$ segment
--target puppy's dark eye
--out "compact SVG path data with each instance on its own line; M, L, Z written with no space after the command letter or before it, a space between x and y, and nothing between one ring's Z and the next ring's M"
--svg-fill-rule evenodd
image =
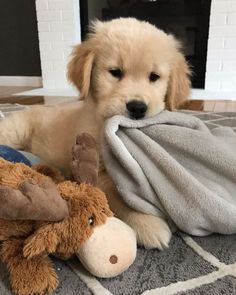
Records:
M109 71L112 76L118 79L121 79L123 77L123 73L121 69L117 68L112 68L114 69L110 69Z
M93 226L95 222L95 220L94 216L91 216L88 221L89 221L89 225Z
M156 82L160 77L157 73L153 72L151 72L149 76L149 81L152 82Z

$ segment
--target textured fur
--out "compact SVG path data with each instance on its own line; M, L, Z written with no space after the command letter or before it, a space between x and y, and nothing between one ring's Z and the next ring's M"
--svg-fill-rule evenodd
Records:
M75 255L82 245L92 234L95 227L105 223L108 217L113 216L109 208L105 195L98 189L88 184L83 184L79 185L66 181L58 184L58 189L65 201L66 199L69 209L69 217L60 222L54 222L16 221L0 219L0 242L3 242L0 249L0 258L6 265L10 275L11 286L14 293L21 295L43 294L52 292L58 285L58 279L51 262L47 255L51 253L63 259L67 259ZM92 215L94 219L94 223L91 227L89 219Z
M99 145L102 127L105 119L116 114L127 115L126 108L126 103L134 99L145 102L148 106L146 116L151 116L166 108L173 110L179 108L187 99L190 87L189 74L189 68L180 50L180 46L173 36L167 34L146 22L142 22L132 18L122 18L103 23L96 21L88 39L74 48L68 68L68 77L79 90L84 103L77 103L64 107L46 108L38 107L13 115L0 123L0 142L18 148L24 148L36 154L46 160L49 164L61 169L64 173L68 173L71 154L71 148L74 143L76 134L80 132L87 132L93 135ZM99 173L98 185L107 193L112 210L123 220L136 230L140 244L146 247L162 247L168 245L171 234L165 221L157 217L146 215L133 211L123 204L114 186L101 165ZM121 80L114 78L108 71L115 67L123 68L124 76ZM157 72L161 78L155 82L151 83L148 78L152 71Z
M79 184L69 181L63 181L57 184L57 189L69 210L69 214L61 222L51 222L28 220L12 220L0 219L0 254L0 258L6 265L9 272L11 285L13 292L19 295L30 295L37 294L41 295L52 292L58 286L58 279L48 254L53 254L66 260L76 254L84 243L93 234L95 227L106 223L108 217L113 216L108 204L106 197L102 191L90 184L85 182L92 179L97 180L89 174L95 175L93 170L97 171L97 159L94 155L86 168L87 156L87 150L92 151L97 154L94 140L85 133L77 137L76 146L82 149L75 148L73 155L74 171L77 167L79 171L81 162L86 172L87 178L83 177L83 183ZM15 165L2 159L0 173L0 186L3 184L16 189L21 185L21 182L30 178L36 183L42 183L49 180L48 176L43 175L21 163ZM58 174L55 170L45 169L44 170L41 165L40 170L45 172L49 175L53 176L58 180ZM77 179L78 174L73 176ZM92 217L93 223L90 222Z

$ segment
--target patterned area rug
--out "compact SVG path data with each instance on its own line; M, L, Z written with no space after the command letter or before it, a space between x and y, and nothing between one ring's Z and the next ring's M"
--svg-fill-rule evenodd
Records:
M67 262L63 262L57 259L53 259L60 279L60 285L54 294L63 295L87 295L91 294L100 295L165 295L175 294L182 295L188 294L191 295L210 294L214 295L227 294L236 294L236 235L227 236L219 235L212 235L208 237L201 238L197 237L191 237L179 232L174 235L168 249L162 252L155 250L146 250L142 248L138 249L137 257L133 265L125 272L116 278L110 279L98 279L90 275L82 268L77 259L71 260ZM227 126L231 127L236 131L236 113L206 113L183 111L185 113L196 116L205 122L210 129L219 126ZM10 295L9 284L6 269L0 263L0 294L5 295ZM18 105L2 105L0 108L0 118L14 111L24 108Z

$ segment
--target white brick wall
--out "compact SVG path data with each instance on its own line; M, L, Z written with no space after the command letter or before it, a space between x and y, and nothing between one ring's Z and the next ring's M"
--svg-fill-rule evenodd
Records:
M208 45L207 62L206 79L205 90L223 91L235 91L235 98L236 96L236 0L212 0L210 20L209 36Z
M43 88L56 88L61 89L70 87L66 78L66 67L68 60L68 56L71 51L71 47L75 44L80 42L80 29L79 6L79 0L36 0L40 49L42 68ZM208 46L207 60L206 81L205 90L223 91L227 90L231 91L235 91L236 98L236 8L236 0L212 0Z
M80 31L79 8L79 0L36 0L36 6L38 23L39 39L42 74L43 86L44 88L63 89L70 87L66 78L66 67L68 60L68 55L70 54L72 46L80 42Z

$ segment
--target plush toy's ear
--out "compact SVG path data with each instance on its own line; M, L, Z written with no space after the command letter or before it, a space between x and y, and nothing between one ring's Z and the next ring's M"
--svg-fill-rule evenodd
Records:
M89 40L83 42L79 45L75 47L74 48L72 52L72 56L71 60L68 65L68 71L67 75L69 80L76 86L80 93L80 98L83 99L88 95L90 87L91 73L95 55L95 47L93 46L93 42Z
M49 166L45 164L36 164L32 166L32 170L33 169L38 172L49 177L53 180L54 183L59 183L65 180L65 179L59 170L53 167Z
M172 111L184 106L188 99L190 92L190 88L191 84L190 79L190 70L188 65L183 55L179 52L178 52L173 62L169 80L168 88L166 98L165 100L167 109Z
M57 228L57 224L48 224L41 227L33 233L30 237L26 239L25 244L24 242L23 253L24 257L29 258L43 254L47 254L54 253L56 250L57 246L59 242L59 238L55 229L56 226Z
M98 156L97 145L95 139L91 135L86 133L83 133L78 135L76 139L76 143L72 151L72 162L71 167L74 180L79 184L83 182L92 184L96 186L98 174Z

